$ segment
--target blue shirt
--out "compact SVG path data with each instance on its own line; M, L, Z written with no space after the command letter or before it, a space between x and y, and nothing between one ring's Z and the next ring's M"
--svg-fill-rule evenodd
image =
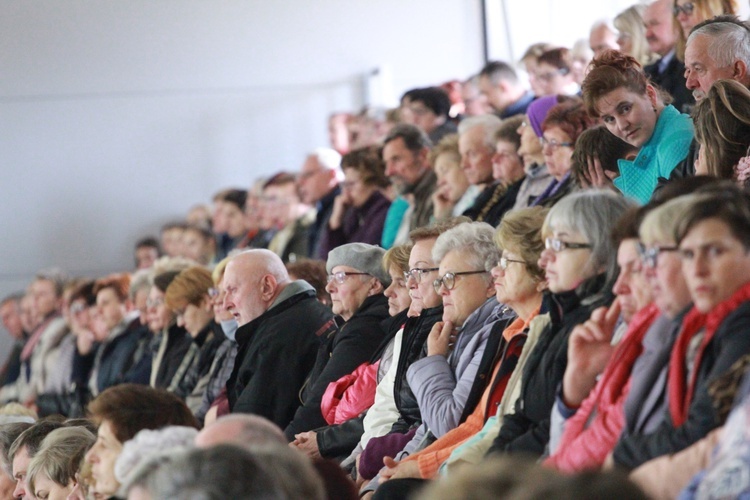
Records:
M686 158L693 136L693 124L689 116L681 113L670 104L663 109L656 123L653 133L649 139L641 148L636 158L632 161L622 159L618 160L620 175L614 181L614 185L626 196L635 200L641 204L648 202L656 186L659 177L667 178L676 165Z

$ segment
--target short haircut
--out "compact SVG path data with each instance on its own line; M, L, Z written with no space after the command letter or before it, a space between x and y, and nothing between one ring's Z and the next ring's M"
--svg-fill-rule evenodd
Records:
M138 432L134 437L123 444L122 449L114 465L114 476L120 484L125 484L133 471L151 455L160 452L174 452L193 447L198 430L193 427L175 426L170 425L157 429L144 429Z
M288 496L284 488L287 478L282 478L259 458L249 451L232 445L219 445L204 449L198 448L171 455L158 455L137 468L127 486L128 491L137 486L147 490L153 498L204 498L208 499L231 498L255 498L263 500L281 500L287 498L307 498L318 499L322 498L322 488L315 496Z
M135 249L144 248L155 248L160 254L160 245L158 241L155 237L151 236L143 237L136 241Z
M76 287L71 293L69 298L69 302L73 302L79 300L83 300L88 307L94 306L96 303L96 295L94 292L94 281L85 281Z
M341 169L351 169L359 173L361 182L365 185L383 188L389 186L390 182L385 173L385 165L383 161L381 149L379 146L368 146L350 152L344 155L341 161Z
M208 298L208 291L214 284L211 276L211 272L201 266L193 266L182 271L174 278L165 291L165 302L168 308L172 310L177 310L182 308L189 304L198 305L203 300Z
M733 236L740 241L746 250L750 250L750 194L746 193L732 181L725 181L713 184L697 191L689 196L691 203L686 209L675 228L675 241L679 244L695 225L708 219L717 219L726 224Z
M433 168L434 169L436 159L443 154L453 155L460 163L460 154L458 146L458 134L447 134L430 150L429 161Z
M518 75L511 65L502 61L490 61L479 71L479 76L482 77L488 78L493 85L497 85L502 81L506 81L514 85L519 83Z
M495 142L502 141L512 144L516 151L520 148L521 142L521 137L518 131L518 129L525 119L525 115L521 114L504 119L495 133Z
M545 42L538 42L540 43L535 43L529 46L522 55L520 59L520 63L525 63L527 60L532 59L536 61L540 55L549 50L553 48L553 45Z
M84 427L73 426L55 429L45 437L39 450L29 464L27 479L31 492L35 492L35 484L37 477L40 473L59 485L66 486L75 480L78 466L88 450L96 440L96 436Z
M576 142L572 157L572 164L571 171L574 179L580 185L582 177L587 177L588 161L592 158L598 158L604 172L615 172L619 174L618 159L625 159L629 154L637 153L638 149L611 133L605 126L599 125L587 129L580 133Z
M320 147L311 151L308 156L315 157L320 166L325 169L330 170L340 171L341 154L335 150L331 148ZM332 117L337 115L335 114L330 116Z
M63 426L62 419L47 418L37 422L21 433L11 446L8 452L8 459L11 466L15 456L21 449L25 448L29 457L33 458L40 448L42 442L47 435L54 430Z
M264 190L269 187L276 186L282 186L296 183L296 178L293 174L283 171L281 171L273 175L268 179L265 182L262 189Z
M290 275L294 275L298 279L304 280L312 286L316 291L316 295L318 300L326 304L330 303L330 294L326 291L327 279L326 263L321 260L303 258L296 261L285 264L286 268Z
M13 443L22 433L33 425L33 424L26 422L16 422L0 425L0 461L9 477L13 477L12 470L12 462L9 458L9 451Z
M47 281L53 284L55 294L59 299L62 295L66 284L68 280L68 276L60 269L56 268L51 268L38 271L35 277L35 281Z
M187 222L183 220L177 221L171 221L166 223L161 226L160 230L160 234L164 233L171 230L182 230L187 226Z
M643 244L647 246L651 246L659 243L663 244L676 245L675 232L677 223L693 201L687 196L680 196L664 203L647 213L644 218L639 229L639 237Z
M413 230L408 234L412 244L422 240L437 238L442 233L464 222L471 222L470 218L463 216L457 216L436 222L428 226L419 227Z
M615 50L610 49L603 52L590 63L588 72L582 83L581 88L584 104L588 113L595 118L599 118L598 102L603 96L619 88L624 88L638 95L645 95L647 86L649 82L638 61L632 57Z
M495 235L495 242L501 249L518 254L525 263L527 271L536 281L543 281L545 277L544 271L538 263L540 257L545 248L544 241L542 237L542 228L549 209L537 206L510 211L503 217Z
M104 420L108 421L116 438L123 443L135 436L141 429L156 429L169 425L180 425L198 428L198 424L195 418L182 400L173 394L163 390L136 384L121 384L107 389L97 396L88 406L88 411L92 418L97 424L101 424Z
M24 295L24 293L23 292L17 292L12 294L4 296L0 301L0 306L7 304L5 303L14 302L18 307Z
M236 206L241 210L244 211L245 206L248 194L247 190L241 189L227 189L220 192L214 197L214 202L218 201L232 204Z
M185 226L184 231L188 232L188 231L196 233L205 241L213 241L214 235L210 228L204 225L196 224L189 224Z
M171 283L179 274L182 270L170 270L168 271L162 272L153 276L153 286L154 286L163 293L166 293L167 289Z
M150 278L150 270L144 269L136 271L131 277L131 280L129 290L129 296L131 301L134 301L136 296L138 292L144 289L150 289L151 285Z
M725 179L736 179L735 167L740 159L750 154L750 94L750 90L735 80L718 80L712 85L704 99L697 103L693 115L696 139L705 150L705 167L710 175Z
M410 243L400 245L394 246L386 251L383 257L383 268L388 272L392 266L403 272L409 271L409 259L411 250L413 245Z
M130 275L126 273L119 274L113 274L100 279L96 280L94 284L93 292L96 296L101 291L108 288L114 291L120 302L124 302L128 299L129 295Z
M394 126L386 136L383 142L383 146L397 139L402 139L407 149L413 153L418 153L425 148L430 149L432 146L432 142L424 131L415 125L407 124L402 123Z
M472 270L480 270L489 271L496 265L501 256L500 250L494 240L495 229L491 225L484 222L467 222L458 225L442 233L437 239L432 251L432 258L435 263L439 263L451 251L460 252ZM487 274L483 277L488 284L493 278Z
M620 216L610 233L616 249L624 241L630 239L639 239L639 234L638 229L645 213L642 207L632 207Z
M572 64L570 50L564 47L558 47L546 51L537 58L537 63L540 64L545 63L557 69L561 75L566 75L571 72Z
M567 134L574 145L582 133L593 125L593 121L587 112L580 100L576 99L571 101L567 101L556 105L551 108L542 124L542 130L544 131L553 126L557 127Z
M587 190L565 196L550 209L543 228L543 236L546 237L558 230L565 229L581 234L591 246L591 256L587 265L589 271L595 272L601 268L605 269L609 284L613 284L616 278L618 269L616 259L617 250L610 236L615 223L628 208L634 206L633 202L620 195L608 190Z
M707 51L709 57L720 67L726 67L732 65L736 61L743 61L750 69L750 26L733 15L719 15L706 20L696 25L691 31L687 40L688 45L695 38L699 36L707 36L710 40Z
M451 106L451 101L446 91L438 87L414 88L409 94L409 100L412 102L421 102L436 115L448 118Z
M496 145L495 134L502 124L502 120L494 114L487 114L464 118L459 124L458 129L459 137L472 129L478 127L484 127L484 138L483 143L494 151Z

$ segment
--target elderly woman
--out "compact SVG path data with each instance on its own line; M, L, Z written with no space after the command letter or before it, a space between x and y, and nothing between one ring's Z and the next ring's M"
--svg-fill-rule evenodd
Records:
M494 299L495 289L490 270L500 260L500 252L493 240L495 230L485 222L461 223L439 236L432 251L433 260L440 263L437 278L433 282L434 290L443 297L443 318L433 326L427 341L427 356L412 363L407 372L407 380L418 402L422 420L414 435L401 451L399 459L422 448L428 432L439 438L460 424L478 403L501 337L489 335L499 323L503 329L511 318ZM383 472L367 485L366 491L375 490L382 476ZM391 469L397 463L386 456L385 463Z
M335 199L327 230L323 236L322 246L324 256L335 247L348 243L357 242L372 244L380 243L386 216L391 203L380 191L391 184L385 174L385 167L378 147L372 146L347 153L342 159L341 165L345 179L341 184L342 192Z
M501 258L492 271L496 300L516 312L517 318L503 331L499 328L491 334L502 337L494 364L492 380L487 384L479 404L463 423L443 436L426 448L411 455L383 474L393 479L410 478L430 479L436 477L440 466L453 451L482 429L488 418L496 422L496 412L500 417L511 409L511 405L502 401L512 400L505 394L511 394L517 385L510 382L511 374L517 369L522 348L526 341L529 324L538 314L546 284L543 270L536 264L545 246L541 237L541 230L547 211L539 206L512 212L506 215L495 236L496 243L503 249ZM393 481L381 487L381 493L388 492L394 494L398 491L403 493L410 485L421 486L421 483Z
M701 438L721 423L708 391L709 384L722 375L741 357L750 352L750 338L746 333L750 319L750 197L731 183L722 183L691 194L676 224L675 234L682 263L682 269L694 306L686 315L670 356L667 392L669 417L651 434L634 434L621 439L614 451L614 462L624 467L633 468L655 457L680 451Z
M407 319L412 301L404 276L409 270L408 262L412 244L394 246L383 254L383 267L390 275L391 283L383 293L388 300L388 312L390 317L381 323L385 332L384 341L371 358L368 369L375 370L375 380L377 385L370 390L357 387L359 379L350 388L357 391L366 391L367 395L359 393L357 404L362 405L364 400L368 401L367 417L370 422L384 422L395 420L398 414L393 402L393 387L395 371L394 361L398 360L402 342L404 325ZM366 431L364 424L365 414L361 413L339 424L295 435L294 445L300 450L312 457L334 458L351 453Z
M613 23L618 32L617 43L621 53L634 57L642 66L652 63L655 59L654 54L650 49L646 37L646 28L642 17L646 8L646 4L635 4L622 11L614 18Z
M612 192L598 191L587 191L566 196L552 208L546 218L543 230L546 250L541 255L540 264L544 270L551 296L547 297L551 320L541 333L524 366L520 394L515 403L515 412L504 416L502 425L491 449L496 452L524 452L541 457L549 440L550 418L552 407L567 364L568 339L573 328L587 319L594 309L611 301L611 284L616 273L616 250L609 235L615 223L630 205L626 200Z
M94 444L96 437L85 428L73 426L60 428L49 433L44 439L40 449L29 464L27 475L28 485L34 497L40 500L65 500L77 484L77 478L78 466L88 449Z
M707 174L718 178L735 180L740 186L746 185L750 175L750 91L743 85L733 80L719 80L713 84L706 97L696 105L694 115L696 138L701 145L698 163L696 165L696 174Z
M197 422L185 404L173 394L141 385L129 384L122 384L105 390L89 404L88 409L94 422L98 424L97 440L85 455L86 462L90 465L94 484L92 489L95 494L105 498L115 495L120 485L114 473L115 463L121 452L124 443L131 439L142 429L158 429L168 425L177 425L197 427Z
M618 160L620 175L614 181L614 186L627 196L643 204L649 200L656 186L658 177L668 178L675 166L686 157L693 137L693 127L689 116L682 114L672 106L664 104L657 89L649 82L640 65L633 57L624 55L616 51L606 51L591 63L590 69L582 85L584 103L589 114L601 120L611 133L639 149L638 155L632 160Z
M542 147L542 151L548 171L554 179L539 197L533 201L533 205L551 206L571 191L573 187L571 173L573 152L579 136L587 129L593 125L591 120L579 99L576 99L558 104L550 109L541 125L542 133L540 140Z
M471 207L479 191L476 186L470 185L461 166L461 157L458 146L458 135L452 134L444 137L430 152L430 162L437 178L437 188L432 197L434 208L434 219L439 220L449 217L461 215L465 210Z
M285 434L290 441L294 440L296 434L327 425L321 411L321 400L328 384L351 372L362 363L369 360L383 340L385 333L380 324L388 315L387 299L382 292L390 285L391 279L382 266L384 249L363 243L349 243L329 251L326 268L329 273L327 289L330 294L334 314L338 315L342 323L337 333L330 338L322 339L317 358L301 396L303 403L296 411L294 417L285 430Z
M210 369L219 346L224 342L225 338L220 326L215 322L214 299L208 294L214 284L211 273L202 266L194 266L181 271L168 286L165 295L166 306L175 312L178 326L185 328L192 339L192 343L170 385L169 390L185 400L189 408L195 413L200 409L203 396L211 374Z

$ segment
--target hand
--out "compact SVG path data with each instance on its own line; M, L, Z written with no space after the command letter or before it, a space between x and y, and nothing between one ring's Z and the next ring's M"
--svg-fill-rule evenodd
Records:
M450 216L452 210L455 205L447 196L447 189L443 188L439 188L431 197L434 208L433 214L436 220L441 220Z
M381 483L390 479L417 478L421 478L421 476L417 461L413 460L404 462L402 461L397 461L389 457L384 457L385 468L380 471L380 481Z
M329 221L329 229L336 230L341 227L346 209L350 204L350 200L346 193L343 192L335 197L331 214Z
M90 353L93 347L95 341L95 337L94 333L87 329L82 331L78 332L76 336L76 343L78 352L82 355L86 355Z
M322 458L319 451L317 440L317 433L313 431L309 431L295 435L295 440L289 444L290 446L295 447L312 459L317 459Z
M359 467L361 454L355 458L356 479L355 482L355 486L359 489L361 489L368 481L367 479L363 478L361 474L360 475Z
M439 321L434 324L427 340L427 356L440 355L447 357L452 349L456 339L454 330L453 323L449 321Z
M584 179L581 179L582 188L613 188L613 179L619 175L615 172L607 171L605 172L598 157L589 157L587 161L587 167L585 171Z
M607 456L602 466L602 470L606 471L614 469L615 465L616 465L614 461L613 454L613 452L610 452Z
M575 327L570 336L568 347L568 362L563 381L563 398L566 405L573 407L579 406L596 384L596 378L603 371L610 359L615 347L611 345L612 336L620 313L620 300L616 299L609 308L601 307L592 312L590 319L584 323Z

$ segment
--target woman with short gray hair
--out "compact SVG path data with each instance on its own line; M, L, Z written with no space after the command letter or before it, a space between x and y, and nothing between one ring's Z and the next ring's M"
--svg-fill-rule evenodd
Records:
M77 477L78 467L87 451L95 442L96 438L93 433L82 427L65 427L54 430L44 438L41 448L33 458L29 464L27 479L29 487L29 493L33 492L33 496L41 500L66 498L77 484Z

